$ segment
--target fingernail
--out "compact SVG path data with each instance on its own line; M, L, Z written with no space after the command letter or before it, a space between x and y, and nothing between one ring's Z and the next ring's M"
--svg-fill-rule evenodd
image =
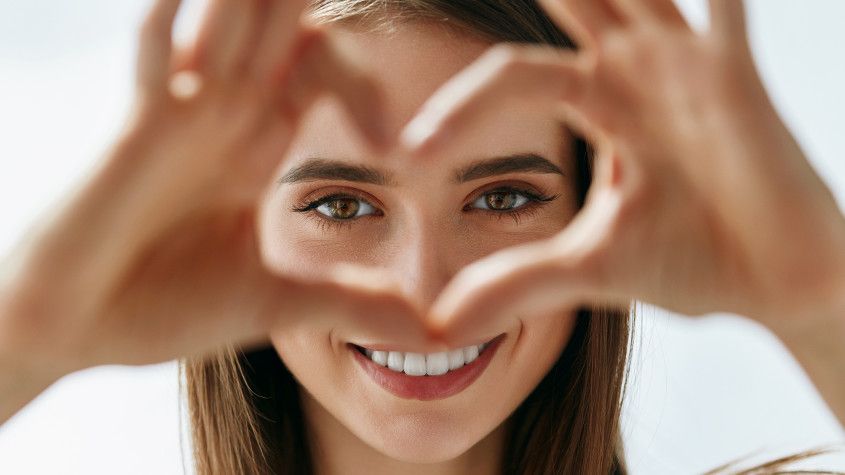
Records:
M420 156L431 153L435 150L438 143L442 141L442 132L438 135L438 130L430 121L422 120L414 120L406 127L401 136L401 141L413 156Z

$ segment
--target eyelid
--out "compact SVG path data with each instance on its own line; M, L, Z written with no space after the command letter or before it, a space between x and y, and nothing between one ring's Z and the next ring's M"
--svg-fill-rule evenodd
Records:
M499 182L484 187L472 193L463 208L465 210L483 196L487 194L502 192L514 192L525 195L530 199L529 203L520 208L517 208L509 211L516 211L532 204L543 203L553 201L559 197L559 195L554 195L546 192L540 187L522 182ZM500 211L496 211L477 209L480 211L486 211L498 214L508 212L508 210Z
M303 205L294 207L291 211L303 214L306 219L314 221L323 231L340 230L347 226L351 232L353 224L363 219L382 216L385 214L380 208L369 201L352 193L330 193L312 200L305 199ZM339 219L328 216L318 210L322 206L327 203L338 199L350 199L363 202L372 207L376 211L374 213L347 219Z
M352 199L361 201L370 205L383 214L386 207L380 201L365 191L338 186L333 187L323 187L311 192L307 194L293 207L292 211L297 212L304 212L309 211L329 201L339 199Z
M294 207L291 211L303 213L307 218L316 220L317 224L325 230L334 229L339 230L346 226L352 231L354 223L367 218L380 217L385 215L385 209L377 199L369 198L370 194L357 189L341 188L342 191L324 191L329 187L324 187L307 194L298 205ZM490 184L477 190L471 194L473 198L462 208L466 212L479 212L485 215L499 219L507 216L512 218L518 225L521 218L536 213L541 206L557 199L560 195L547 193L542 187L520 181L514 182L501 182ZM335 199L351 199L364 202L373 207L376 213L348 219L340 219L332 218L315 210L320 206ZM497 192L515 192L528 197L529 201L518 208L507 210L495 210L476 208L468 208L483 195ZM320 197L314 198L308 198L316 195Z
M330 219L344 221L353 221L368 216L376 216L380 215L380 210L368 202L360 199L348 197L350 198L335 198L327 200L321 200L321 204L313 210L323 216ZM358 209L356 211L356 215L346 218L335 218L330 210L328 211L322 209L335 201L339 201L344 200L353 201L359 203ZM366 212L365 214L359 214L360 212L368 210L366 209L368 208L370 212Z

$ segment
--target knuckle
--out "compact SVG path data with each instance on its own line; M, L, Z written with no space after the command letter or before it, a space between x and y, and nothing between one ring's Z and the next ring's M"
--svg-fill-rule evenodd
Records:
M648 209L652 207L657 193L657 188L648 184L647 180L632 173L629 173L625 180L625 184L620 192L620 197L619 204L615 212L614 231L622 232L637 222Z

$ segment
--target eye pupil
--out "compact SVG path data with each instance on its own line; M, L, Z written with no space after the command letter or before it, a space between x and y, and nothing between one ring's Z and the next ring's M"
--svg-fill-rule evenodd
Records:
M516 193L497 192L495 193L488 194L486 198L487 204L490 209L499 210L505 210L513 208L516 203L518 198Z
M329 206L332 216L337 219L349 219L356 216L360 208L359 200L351 199L337 199L330 202Z

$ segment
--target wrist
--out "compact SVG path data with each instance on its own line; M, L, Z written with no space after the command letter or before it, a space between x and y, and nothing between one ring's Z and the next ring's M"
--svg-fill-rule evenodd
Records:
M62 375L54 374L45 367L40 369L34 361L38 360L29 352L20 350L15 343L11 332L5 331L9 323L20 317L16 315L8 287L4 286L0 290L0 333L4 336L0 340L0 426L4 423L28 403L58 380Z
M845 279L842 279L831 298L820 309L816 315L810 316L804 313L797 318L785 319L791 323L771 328L807 374L840 422L845 426L845 380L842 376L845 365Z
M820 343L827 342L839 345L845 344L845 272L841 272L842 277L830 277L824 290L806 301L798 302L780 315L776 315L773 323L769 325L771 331L777 336L793 351L803 349L807 351L819 350L827 346Z

